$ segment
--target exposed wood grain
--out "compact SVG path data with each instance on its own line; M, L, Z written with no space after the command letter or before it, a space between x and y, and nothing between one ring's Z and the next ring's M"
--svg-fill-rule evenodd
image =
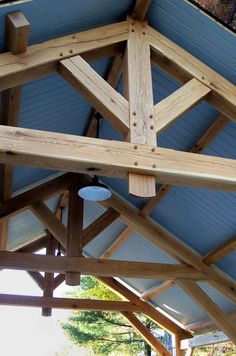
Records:
M21 11L12 12L6 15L6 45L7 49L11 51L13 54L17 54L25 52L27 48L29 33L29 29L30 25L28 21Z
M160 355L167 356L171 356L171 354L162 344L150 331L147 327L147 326L142 323L133 313L129 312L125 311L127 312L122 312L122 314L128 321L132 326L143 338L152 348L155 351Z
M143 21L145 18L152 3L152 0L136 0L134 9L132 15L133 18L139 20L139 21Z
M119 312L128 310L129 311L136 312L140 311L140 307L131 302L121 301L90 300L86 299L68 298L44 297L20 295L0 294L0 305L22 306L29 307L37 307L61 309L84 310L111 311L115 311Z
M67 248L67 228L59 221L48 207L41 201L37 202L36 202L31 205L31 209L34 214L45 226L50 232L60 243L64 248Z
M233 236L232 238L224 243L219 245L219 246L208 253L203 259L204 263L205 263L208 265L212 264L219 260L223 258L232 252L236 249L236 236Z
M38 272L36 272L28 271L28 273L30 276L39 287L42 291L44 288L44 277Z
M109 120L114 127L125 136L129 127L128 112L128 104L124 97L122 96L114 89L80 56L77 56L61 61L58 67L58 72L86 98L96 110Z
M54 273L52 272L46 272L44 276L43 291L43 297L53 297L54 285ZM55 241L53 237L51 236L50 236L47 243L46 250L46 255L49 256L54 256L55 252ZM52 308L48 307L43 307L42 310L42 316L46 316L47 317L52 315Z
M199 81L194 78L188 82L180 88L166 98L161 101L154 106L155 124L155 128L158 135L165 129L190 110L198 103L205 98L205 97L211 90L206 86Z
M84 207L84 200L78 196L78 191L84 184L84 178L82 175L78 175L73 178L69 191L68 214L68 220L67 227L68 231L67 238L68 236L67 245L67 256L78 257L82 257L82 235L83 229ZM75 286L80 284L80 274L76 273L68 272L65 278L66 284L71 286Z
M35 45L29 46L26 54L14 55L8 52L0 55L0 90L8 89L14 86L20 85L29 81L56 71L58 61L73 56L71 55L85 54L98 49L98 50L102 49L99 55L107 56L113 54L108 54L104 48L104 47L118 43L127 40L128 32L128 26L126 21L93 29L47 41ZM94 59L94 55L87 58L88 60Z
M155 55L153 60L163 68L176 78L181 81L185 82L193 78L195 78L211 89L211 93L207 96L207 101L214 105L218 110L229 118L234 121L236 120L236 104L235 100L236 94L236 88L234 84L230 82L182 48L149 26L148 33L150 44ZM171 66L172 62L174 66Z
M82 236L82 242L83 246L85 246L90 243L93 239L103 231L111 224L121 215L112 208L110 208L105 212L93 222L86 228L84 230Z
M186 330L190 330L197 333L202 332L213 329L217 329L217 327L215 323L211 320L201 320L201 321L194 323L186 325L185 328ZM234 322L235 322L236 318L236 312L231 312L226 314L229 319Z
M236 191L236 178L235 174L236 164L236 160L201 155L162 148L155 148L154 153L149 146L141 145L136 150L133 144L126 142L113 141L62 134L35 130L0 126L0 161L4 163L9 163L27 166L31 166L77 172L82 173L86 173L93 169L93 174L99 173L101 175L125 178L129 172L154 175L159 182L178 185L186 185L216 189L230 191Z
M25 210L25 209L29 209L30 205L36 200L46 200L52 197L62 193L67 189L73 176L70 172L50 180L11 198L4 202L1 206L0 221L11 217Z
M126 241L129 236L130 236L133 231L130 227L126 227L116 240L112 243L100 257L100 258L105 259L106 259L110 258L117 249L122 245L124 241Z
M116 55L114 59L110 70L106 80L107 82L112 88L116 88L116 86L118 82L122 72L123 60L123 55L120 53ZM88 128L87 128L86 132L86 136L89 137L96 137L97 133L97 126L98 122L97 115L99 115L99 113L95 110L94 110L91 117Z
M175 281L171 280L172 281L167 281L152 287L141 294L140 297L141 299L146 300L151 299L152 297L162 293L173 286L175 283Z
M167 330L171 333L178 334L181 339L185 339L191 337L191 334L184 330L179 326L172 321L159 311L149 304L143 301L135 294L130 290L114 278L104 277L98 276L100 277L95 277L109 288L115 293L121 297L126 299L134 303L140 305L142 312L163 328Z
M150 46L146 39L146 35L147 23L138 22L130 18L128 19L129 27L129 33L125 58L124 83L125 81L125 95L129 102L129 141L135 144L144 144L156 146L156 134L154 118L153 101L153 93L151 72L150 51ZM140 175L130 172L128 176L129 184L129 194L144 197L150 197L156 194L155 180L154 176L146 175Z
M146 217L141 216L139 212L113 193L112 197L108 200L100 203L107 208L111 206L121 214L121 219L134 230L138 231L141 235L153 244L167 253L178 261L184 262L195 267L205 274L208 278L208 282L230 300L236 303L236 283L218 270L206 265L202 260L201 256L196 253L186 245L162 228L154 223L153 221Z
M206 335L203 335L197 336L191 339L183 340L181 342L181 346L180 344L181 349L186 349L189 347L200 347L209 345L214 344L216 344L224 342L229 341L229 338L222 332L218 332L218 333Z
M234 324L227 316L209 297L194 281L188 281L188 282L181 280L176 281L193 300L219 327L229 338L232 342L236 343L236 328Z
M195 279L206 279L204 274L189 266L168 264L161 264L142 262L137 262L110 260L99 260L80 257L56 256L49 256L45 255L20 253L14 252L0 251L0 268L36 271L42 271L52 273L56 273L77 272L89 275L113 276L122 277L149 278L166 279L180 278Z
M12 54L17 54L25 52L27 48L29 31L29 23L23 14L19 11L10 13L6 16L5 35L5 47L10 50ZM21 87L15 87L1 92L1 114L0 123L6 125L13 126L17 126L20 106L21 92ZM13 172L13 166L9 165L0 165L0 201L3 202L11 197L12 192ZM0 249L4 251L7 247L8 229L8 221L6 220L0 224Z

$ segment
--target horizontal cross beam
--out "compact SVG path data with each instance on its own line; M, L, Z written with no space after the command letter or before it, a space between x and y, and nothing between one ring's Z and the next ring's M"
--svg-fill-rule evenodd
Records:
M160 148L156 148L145 145L136 146L131 143L97 139L43 131L19 128L0 126L0 162L18 165L30 166L82 173L87 173L92 172L96 174L120 178L126 178L129 172L154 175L158 182L179 185L186 185L231 191L236 191L236 160L207 156L203 156L196 154L177 151L170 149Z
M0 305L18 306L29 307L41 307L45 308L66 309L85 310L106 311L123 311L138 312L140 311L140 307L134 303L125 301L113 301L97 300L93 300L70 298L42 297L34 296L18 295L4 294L0 294Z
M95 51L99 50L99 58L115 54L102 49L108 46L113 46L118 43L127 40L128 34L128 26L126 21L93 29L43 42L35 45L29 46L25 54L14 55L9 52L0 55L0 90L8 89L14 86L19 85L56 71L58 61L75 55L82 54L85 58L90 60L96 58L97 54L91 56L91 51Z
M194 268L189 266L168 264L162 264L141 262L137 262L110 260L102 260L79 257L54 256L38 255L23 253L0 251L0 268L33 271L38 271L59 273L74 272L79 272L86 275L98 275L103 276L144 278L169 279L177 278L198 279L202 280L207 279L205 275Z

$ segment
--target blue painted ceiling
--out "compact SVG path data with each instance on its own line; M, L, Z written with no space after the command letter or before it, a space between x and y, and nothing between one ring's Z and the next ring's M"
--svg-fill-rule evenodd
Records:
M202 255L231 238L236 232L236 193L231 193L185 187L173 187L151 214L153 219ZM154 0L148 15L150 25L188 51L232 82L236 83L236 36L217 24L186 1L166 0ZM0 49L3 50L4 28L4 15L10 11L21 10L31 23L30 44L37 43L53 38L125 19L127 13L132 6L133 1L123 0L87 0L52 0L48 1L38 0L0 8ZM24 127L82 135L89 121L92 108L70 85L57 75L52 75L29 83L23 86L19 126ZM207 103L202 102L158 137L158 145L179 150L188 151L201 136L209 125L217 118L218 112ZM152 302L184 324L195 322L203 318L203 314L184 293L181 289L175 286L163 294L153 298ZM153 246L138 234L134 232L112 258L129 260L173 263L172 259ZM25 212L12 219L10 223L9 245L11 249L43 233L43 227L30 213ZM236 124L230 122L221 133L204 152L204 154L236 159ZM116 221L93 241L86 249L86 254L98 258L121 232L126 227L122 222ZM16 192L55 173L48 170L15 167L14 172L14 191ZM154 102L158 102L179 88L179 84L159 69L152 67ZM145 206L146 200L128 196L127 181L123 180L104 178L104 181L122 196L139 208ZM230 276L236 278L236 253L232 253L216 264ZM126 279L127 283L140 293L161 281ZM101 127L101 138L122 140L120 136L105 119ZM95 204L86 204L85 225L92 221L104 211ZM104 77L110 65L110 58L90 64ZM222 296L217 299L217 292L211 289L212 296L226 312L234 308ZM47 203L53 211L56 205L55 199ZM122 81L121 79L116 90L122 92Z

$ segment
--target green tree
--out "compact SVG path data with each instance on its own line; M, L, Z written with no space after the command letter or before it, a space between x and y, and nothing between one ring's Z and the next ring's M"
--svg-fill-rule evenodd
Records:
M149 345L145 343L143 339L133 329L126 321L120 313L112 312L88 311L77 311L69 318L67 323L61 324L62 328L75 343L81 346L91 346L97 355L151 355L151 349ZM92 277L86 277L81 278L81 285L72 292L69 296L76 298L81 298L107 300L120 300L119 297ZM157 336L158 329L157 325L147 318L143 316L138 316L147 327ZM164 339L158 336L159 339Z

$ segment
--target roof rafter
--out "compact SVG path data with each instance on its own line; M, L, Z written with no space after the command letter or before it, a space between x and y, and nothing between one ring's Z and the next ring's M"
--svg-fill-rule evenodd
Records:
M135 230L136 230L145 238L153 244L164 251L171 256L181 261L191 265L203 272L209 277L208 282L212 285L230 300L236 303L236 283L232 280L224 275L219 271L205 264L200 256L164 229L152 222L149 218L140 216L137 210L114 194L108 201L102 202L102 205L107 207L111 206L115 209L122 215L121 218L124 222Z
M181 280L176 281L184 290L194 301L195 303L199 305L202 310L219 326L232 341L236 344L236 328L234 324L220 308L209 297L194 281L188 281L188 282Z
M236 236L233 236L233 237L224 243L220 245L208 253L203 259L204 263L208 264L209 265L214 263L223 258L235 250L236 250Z
M128 321L132 326L145 340L153 349L153 350L158 352L160 355L167 356L171 356L171 354L157 338L151 332L132 312L124 311L126 312L122 312L122 314Z

